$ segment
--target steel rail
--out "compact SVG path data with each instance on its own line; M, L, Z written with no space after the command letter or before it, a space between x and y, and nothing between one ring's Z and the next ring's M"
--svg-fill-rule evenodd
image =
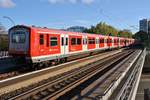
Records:
M21 67L27 67L24 63L23 65L21 64L16 64L18 65L14 66L13 65L14 69L13 68L9 68L15 71L12 71L0 73L0 81L6 79L13 77L18 76L22 74L26 74L25 73L34 71L35 70L25 71L27 70L24 71L23 69L19 69ZM68 62L79 60L83 61L85 60L81 60L84 59L89 57L93 58L91 57L95 58L93 57L98 57L100 55L104 55L108 53L111 53L112 51L109 52L99 53L96 55L89 56L91 55L83 57L74 59L67 61ZM10 62L13 62L18 63L16 61L20 60L19 59L17 59ZM0 60L5 60L3 59L5 58L1 59ZM59 65L62 64L61 62ZM5 59L7 60L6 57ZM19 70L17 71L18 68ZM12 59L14 59L13 57ZM1 61L0 63L1 65ZM51 67L50 65L49 67ZM41 70L40 68L39 70Z

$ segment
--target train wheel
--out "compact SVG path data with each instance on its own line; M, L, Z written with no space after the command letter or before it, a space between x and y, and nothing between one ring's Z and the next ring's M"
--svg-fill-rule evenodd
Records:
M92 56L93 54L93 52L90 52L89 55Z
M61 61L61 63L65 63L66 62L66 58L62 58Z
M64 62L67 62L67 57L65 57L64 60Z
M43 67L46 68L44 67L49 67L49 62L47 61L45 62L44 63Z
M55 64L53 65L58 65L59 64L59 60L58 59L54 60Z
M63 58L61 58L59 62L62 63L63 63Z

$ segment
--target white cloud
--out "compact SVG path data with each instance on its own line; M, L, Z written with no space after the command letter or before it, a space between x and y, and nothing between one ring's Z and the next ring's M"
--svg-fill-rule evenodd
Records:
M86 4L91 4L91 3L95 1L93 0L48 0L48 2L53 4L57 3L61 3L68 2L75 4L75 3L80 2Z
M95 1L93 0L83 0L81 1L86 4L90 4Z
M16 4L11 0L0 0L0 7L5 8L11 8L15 6Z
M59 3L65 1L63 0L48 0L48 2L54 4L55 3Z

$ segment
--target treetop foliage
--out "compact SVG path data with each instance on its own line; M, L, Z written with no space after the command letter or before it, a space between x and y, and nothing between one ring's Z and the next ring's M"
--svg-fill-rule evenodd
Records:
M91 33L99 34L106 35L110 35L111 33L112 36L125 37L131 38L132 36L132 32L131 31L127 29L121 30L119 30L112 26L105 23L105 22L101 22L99 23L95 26L91 26L91 28L85 30L84 32Z

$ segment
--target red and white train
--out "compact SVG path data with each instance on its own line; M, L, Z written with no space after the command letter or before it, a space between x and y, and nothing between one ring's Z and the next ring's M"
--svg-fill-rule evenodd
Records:
M31 26L18 25L13 27L9 30L9 54L13 56L25 57L26 61L33 63L40 63L40 62L56 60L67 59L67 57L73 56L74 55L78 55L87 52L91 52L109 49L118 48L126 46L128 46L134 43L135 40L130 38L124 38L120 37L108 36L93 34L86 33L72 32L65 31L52 29L44 28L42 28Z

